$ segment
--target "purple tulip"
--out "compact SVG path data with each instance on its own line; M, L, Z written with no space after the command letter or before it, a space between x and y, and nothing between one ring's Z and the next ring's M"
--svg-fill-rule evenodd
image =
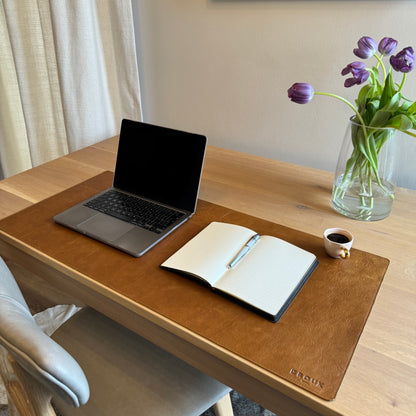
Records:
M377 44L375 40L370 37L366 36L363 36L358 42L358 48L354 49L353 53L360 58L365 59L366 59L374 55L377 49Z
M341 72L342 75L346 75L350 73L353 73L354 76L364 70L366 66L365 63L359 61L355 61L347 65Z
M310 102L314 94L314 90L312 86L310 84L306 83L296 83L292 85L292 86L288 91L288 96L291 100L293 102L300 104L305 104Z
M344 86L348 88L354 85L359 85L366 81L370 77L370 72L366 68L365 63L358 61L356 61L351 63L341 71L341 75L346 75L350 73L354 76L345 80Z
M407 47L400 52L396 55L390 57L390 63L394 70L403 73L407 73L414 69L415 65L415 57L414 52L412 47Z
M387 56L392 54L396 48L398 43L397 41L391 38L385 37L379 42L378 49L378 51L383 55Z

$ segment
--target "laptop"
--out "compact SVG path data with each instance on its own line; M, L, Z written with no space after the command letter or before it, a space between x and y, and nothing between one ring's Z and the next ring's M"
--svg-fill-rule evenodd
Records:
M143 254L190 218L195 212L207 140L205 136L131 120L122 119L113 186L61 213L54 217L55 222L137 257Z

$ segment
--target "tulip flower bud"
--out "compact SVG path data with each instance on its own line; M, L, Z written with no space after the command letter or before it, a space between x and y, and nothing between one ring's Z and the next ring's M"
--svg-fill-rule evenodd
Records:
M354 85L359 85L366 81L370 77L370 72L366 68L365 64L359 61L355 61L343 69L341 73L342 75L346 75L350 73L354 76L345 80L344 86L348 88Z
M314 94L314 90L312 86L310 84L306 83L296 83L292 85L292 86L288 91L288 96L291 100L293 102L300 104L305 104L311 101L312 98Z
M407 73L414 69L415 65L415 57L414 52L412 47L407 47L400 52L396 55L390 57L390 63L393 69L398 72Z
M353 53L360 58L365 59L366 59L374 55L377 49L377 44L375 40L370 37L365 36L365 37L360 38L358 42L358 48L354 49Z
M392 54L396 48L398 43L397 41L391 38L385 37L379 42L378 49L378 51L383 55L387 56Z

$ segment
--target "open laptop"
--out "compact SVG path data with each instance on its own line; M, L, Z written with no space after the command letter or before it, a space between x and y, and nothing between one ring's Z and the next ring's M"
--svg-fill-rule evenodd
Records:
M58 223L137 257L143 254L191 217L195 212L207 140L205 136L139 122L122 119L114 178L112 187L55 216L54 220Z

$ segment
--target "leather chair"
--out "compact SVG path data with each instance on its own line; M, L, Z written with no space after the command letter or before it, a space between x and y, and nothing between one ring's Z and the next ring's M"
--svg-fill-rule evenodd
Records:
M90 308L84 308L74 315L56 330L51 337L45 334L36 323L14 278L4 261L0 257L0 344L6 349L14 375L2 366L2 374L8 393L20 415L42 416L69 415L113 416L118 415L170 416L199 415L212 406L218 416L232 415L229 388L94 310Z

